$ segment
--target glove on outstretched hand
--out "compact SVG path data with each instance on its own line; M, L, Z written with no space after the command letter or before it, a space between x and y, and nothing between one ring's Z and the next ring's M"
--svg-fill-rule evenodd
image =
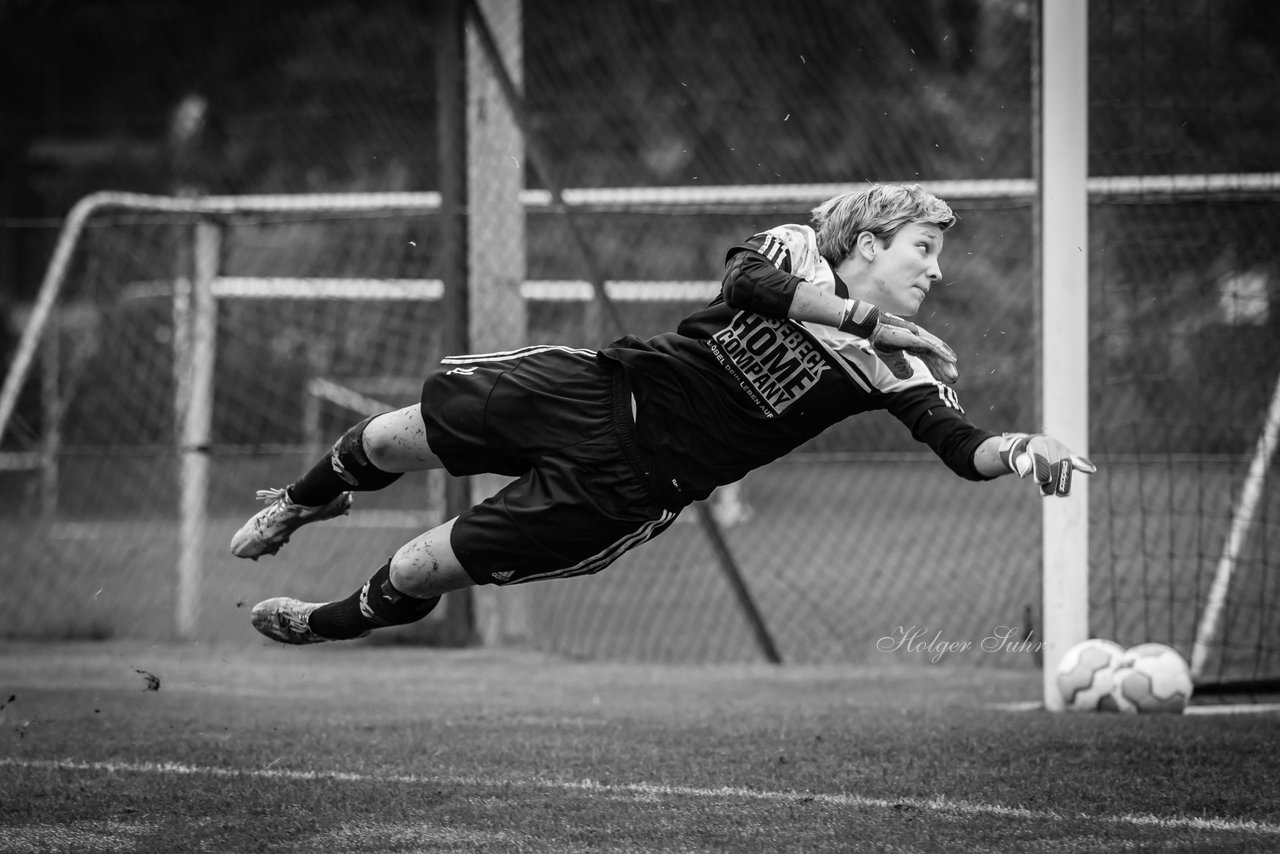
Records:
M871 342L877 354L895 376L902 380L913 374L904 353L910 353L922 359L935 379L952 385L958 380L957 357L952 348L939 338L916 324L895 315L880 311L876 306L854 299L847 299L839 327L842 331L862 337Z
M1067 496L1070 492L1073 471L1077 470L1087 474L1094 474L1098 469L1089 459L1075 454L1062 442L1047 434L1004 434L999 447L1000 460L1014 473L1021 477L1032 474L1043 496Z

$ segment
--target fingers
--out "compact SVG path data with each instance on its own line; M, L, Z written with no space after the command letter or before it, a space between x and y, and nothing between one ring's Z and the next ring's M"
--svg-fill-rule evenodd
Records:
M1065 444L1051 437L1042 435L1033 437L1028 444L1026 453L1014 461L1015 469L1020 476L1032 473L1043 497L1064 497L1070 494L1073 474L1077 470L1089 475L1097 472L1097 467L1088 459L1079 455L1072 454ZM1030 457L1029 463L1021 457Z
M1077 455L1071 455L1070 459L1074 468L1087 474L1093 474L1097 472L1097 466L1087 458Z
M876 353L897 379L907 379L913 375L914 371L904 353L910 352L923 360L936 381L952 384L958 381L958 371L954 364L940 359L931 353L912 350L907 351L876 348Z
M957 356L954 350L942 340L925 329L913 324L917 343L905 348L924 360L935 380L949 384L953 384L958 381Z
M953 364L958 360L955 351L941 339L921 327L918 327L918 334L921 340L927 344L929 348L935 352L943 359Z
M959 377L958 370L954 362L943 360L931 355L919 354L926 364L935 380L948 384L955 384Z
M904 379L912 375L909 366L900 354L902 350L922 358L934 378L941 382L952 384L958 381L957 357L953 349L940 339L916 325L890 315L885 315L872 337L877 352L897 378ZM899 353L894 363L890 363L887 353ZM884 317L891 318L893 322L885 322Z
M906 379L911 377L914 371L902 350L888 350L877 347L876 354L897 379Z
M1037 473L1037 480L1042 497L1056 496L1065 497L1070 493L1073 468L1068 461L1058 460L1049 465L1047 474L1043 480Z

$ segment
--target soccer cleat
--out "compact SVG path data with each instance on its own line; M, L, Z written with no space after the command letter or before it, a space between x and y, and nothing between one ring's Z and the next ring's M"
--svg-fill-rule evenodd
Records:
M314 507L299 505L289 498L287 488L259 490L256 497L267 502L268 506L256 514L239 529L231 540L231 551L236 557L255 559L263 555L276 554L289 539L293 532L303 525L332 518L349 513L352 501L351 494L346 491L325 505Z
M262 634L281 643L298 645L328 642L334 639L323 637L315 633L308 624L311 613L323 603L308 603L286 597L277 597L262 601L253 608L251 618L253 626ZM364 637L368 632L359 636Z

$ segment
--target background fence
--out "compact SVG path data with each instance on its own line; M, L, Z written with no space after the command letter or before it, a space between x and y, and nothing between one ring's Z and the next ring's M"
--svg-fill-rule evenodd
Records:
M718 279L725 248L762 227L807 219L808 202L746 197L688 203L701 187L852 184L864 180L1024 180L1033 177L1035 5L1007 0L914 4L825 2L675 4L524 1L523 84L533 128L569 186L670 188L669 205L596 200L583 222L610 280L704 282ZM2 102L0 148L10 163L0 195L0 261L11 351L61 218L74 199L103 186L168 194L433 190L438 162L431 11L413 3L134 4L0 2L0 70L31 82ZM1092 452L1104 468L1093 491L1092 628L1123 643L1166 638L1187 651L1277 376L1275 189L1174 193L1158 180L1143 190L1099 194L1091 208ZM175 496L173 296L189 222L134 214L93 222L40 373L26 389L3 449L37 453L52 429L47 393L61 401L56 513L41 469L2 472L5 634L171 634ZM871 416L838 426L793 457L747 478L725 529L786 660L873 657L876 639L914 628L974 642L1007 625L1026 632L1038 612L1038 508L1024 483L959 483L889 418ZM254 488L287 482L350 419L350 407L313 392L315 379L394 405L411 400L441 338L431 301L268 298L220 296L208 558L200 637L242 638L246 603L282 591L326 597L347 590L438 509L438 488L423 477L361 501L354 517L300 538L269 568L223 557ZM1279 167L1277 11L1264 2L1094 3L1090 7L1090 172L1097 177L1275 173ZM1037 310L1034 210L1025 192L954 197L961 220L942 257L944 278L919 320L956 346L962 365L961 399L973 421L993 429L1036 429ZM598 577L531 588L534 644L573 655L676 659L754 659L758 654L697 525L681 525ZM340 218L316 212L231 217L220 272L227 278L435 280L441 274L438 224L431 215ZM1257 675L1276 670L1275 489L1268 489L1243 557L1216 674ZM558 212L533 204L527 211L527 279L563 282L587 278ZM590 304L529 295L528 339L591 346L607 337ZM668 329L697 299L623 301L627 326L641 335ZM973 660L1030 664L1030 654L1013 652Z

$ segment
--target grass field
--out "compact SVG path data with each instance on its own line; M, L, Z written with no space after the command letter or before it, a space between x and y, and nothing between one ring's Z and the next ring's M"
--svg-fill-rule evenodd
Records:
M260 643L179 645L118 642L0 643L0 831L0 851L638 852L643 851L1273 852L1280 849L1279 715L1274 711L1153 717L1059 715L1018 709L1039 695L1038 673L994 668L938 667L893 661L876 666L656 665L575 662L528 651L352 646L289 648Z

